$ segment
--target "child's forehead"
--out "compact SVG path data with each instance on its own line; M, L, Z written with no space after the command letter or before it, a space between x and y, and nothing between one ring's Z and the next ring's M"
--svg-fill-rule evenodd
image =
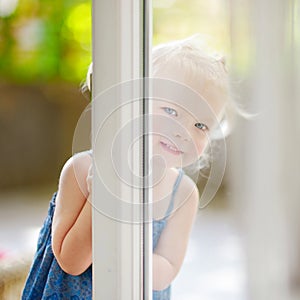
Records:
M219 95L215 95L214 91L204 94L209 97L206 98L192 89L190 87L174 81L164 80L157 80L154 85L152 101L154 106L167 106L176 108L182 110L199 119L214 119L219 118L224 109L226 103Z
M178 105L193 107L193 106L202 107L210 106L217 114L220 107L225 106L227 97L225 91L221 88L212 80L203 74L197 72L193 72L185 67L179 65L175 63L169 63L158 70L153 86L153 94L154 98L163 99L180 104Z

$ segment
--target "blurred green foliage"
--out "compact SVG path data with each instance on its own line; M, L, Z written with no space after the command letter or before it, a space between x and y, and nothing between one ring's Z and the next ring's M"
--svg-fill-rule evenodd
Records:
M0 7L0 80L18 82L51 81L60 80L78 83L84 79L88 66L91 61L91 0L2 0ZM229 2L221 0L153 0L153 45L163 42L181 38L185 38L199 32L210 46L228 55L231 49L231 19ZM236 61L240 67L245 67L249 58L249 40L243 19L244 13L240 11L240 17L235 19L238 29L242 28L242 33L236 29L234 34L238 34L240 45Z
M84 79L87 68L91 60L91 0L2 0L0 7L0 76L1 80L17 82L25 82L58 80L69 81L78 83ZM213 36L213 46L219 48L229 48L228 18L227 11L224 7L224 1L216 0L212 1L196 0L153 0L153 44L186 37L195 33L201 33L204 37ZM217 20L212 22L212 17Z
M4 2L15 4L15 9L11 11L4 7L0 7L0 75L2 80L22 82L60 80L75 82L81 81L91 60L91 1L83 0L4 0Z

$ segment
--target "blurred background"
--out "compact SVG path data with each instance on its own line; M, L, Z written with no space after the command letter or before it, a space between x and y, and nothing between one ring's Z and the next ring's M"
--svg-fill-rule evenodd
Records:
M80 114L89 102L89 97L80 91L91 59L91 1L77 0L73 1L7 0L0 0L0 197L0 299L19 299L21 290L24 283L36 244L38 232L47 213L48 202L57 188L58 177L63 164L72 154L72 143L73 133Z
M1 190L15 189L17 187L39 186L43 184L56 183L58 173L63 162L72 153L71 149L72 135L79 115L87 101L80 92L80 84L85 78L85 74L91 59L91 4L87 1L36 1L0 0L0 86L1 92L0 123L1 145L0 149Z
M81 90L91 58L91 1L77 0L0 0L0 200L0 299L18 299L34 251L38 231L47 212L48 203L57 186L58 177L63 164L72 154L72 139L78 118L89 102L89 96ZM269 82L272 72L287 74L282 86L281 92L294 91L283 95L280 99L298 99L295 87L300 80L298 52L300 45L300 0L274 1L273 5L277 10L275 15L268 5L260 6L259 1L233 0L153 0L153 45L199 33L208 45L225 55L232 82L233 96L243 109L251 114L260 112L259 103L252 99L277 99L273 94L259 94L263 80ZM192 238L184 266L174 284L173 300L186 299L224 300L263 299L276 299L271 297L249 297L248 290L250 285L270 287L251 280L255 273L250 267L253 261L262 265L263 257L248 251L249 240L262 243L265 235L254 241L252 236L259 236L259 232L270 233L253 226L257 219L261 225L264 221L262 215L283 207L267 201L259 212L246 205L243 199L245 191L254 190L253 186L246 188L245 181L234 180L243 177L243 171L249 167L245 161L256 166L246 150L245 131L250 121L241 120L237 122L237 130L227 139L228 157L226 172L222 186L215 199L205 210L201 210L192 234ZM278 36L278 44L271 48L264 44L273 33ZM289 133L300 126L294 114L290 121ZM298 205L293 205L294 214L288 213L289 217L294 220ZM251 147L255 144L257 131L251 134L252 140ZM259 77L259 69L266 70L265 77ZM278 221L288 217L277 215L276 224L282 224ZM273 61L266 59L273 53L278 54ZM286 227L300 225L295 220ZM290 199L299 200L299 194L294 194ZM295 113L299 107L291 105L291 110ZM284 178L290 176L287 168ZM261 199L252 193L252 199ZM275 86L271 84L268 88L273 91ZM244 211L250 211L252 215L245 215ZM277 174L283 170L272 170ZM271 119L274 125L278 119ZM271 69L280 64L281 68ZM283 160L289 155L282 154ZM292 245L297 250L297 242ZM285 256L283 262L288 263ZM276 298L282 300L289 298Z

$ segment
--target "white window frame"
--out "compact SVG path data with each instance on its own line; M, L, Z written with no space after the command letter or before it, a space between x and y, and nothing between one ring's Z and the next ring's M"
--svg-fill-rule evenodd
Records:
M92 147L95 154L95 141L100 120L104 118L102 103L97 102L97 96L119 83L134 79L149 77L149 55L151 47L152 32L151 27L151 1L143 0L129 0L105 1L93 0L92 8L93 32L92 123ZM96 208L101 206L101 201L113 201L114 196L108 193L102 181L98 178L95 166L99 164L97 155L94 156L93 195L92 193L93 210L93 299L98 300L104 299L125 300L131 300L152 299L152 222L133 224L129 222L121 222L107 216ZM120 114L112 114L114 127L112 131L119 129L123 120L132 120L137 117L150 114L146 93L148 93L147 80L141 80L138 91L134 88L131 92L133 97L137 91L142 100L132 103L130 111L121 110ZM121 193L121 198L131 199L132 203L147 204L151 198L145 182L142 182L142 189L123 190L120 181L113 179L108 170L106 180L110 181L110 185ZM138 148L133 154L134 159L133 174L139 174L139 178L145 178L143 175L148 173L148 165L151 147L147 135L140 143ZM123 139L133 139L134 131L145 132L149 131L147 118L144 117L138 124L133 124L131 137L127 136ZM135 210L133 204L132 219L137 213L143 218L145 214L149 217L148 205L139 205L140 209ZM114 107L119 107L122 103L122 97L116 97L108 104ZM124 165L120 166L121 176L129 173L127 162L124 158ZM115 208L122 216L122 207ZM116 154L125 157L123 152ZM106 132L108 136L112 133Z

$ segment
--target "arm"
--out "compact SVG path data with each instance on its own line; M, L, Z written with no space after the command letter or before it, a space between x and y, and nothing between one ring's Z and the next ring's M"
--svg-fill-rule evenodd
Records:
M153 290L162 290L169 286L178 273L183 262L187 247L190 233L192 228L197 211L199 198L197 187L192 183L188 181L189 188L184 188L183 192L179 193L180 199L186 199L184 204L170 217L165 228L162 233L157 246L153 255Z
M54 254L59 264L64 271L72 275L78 275L85 271L90 265L92 261L91 221L91 206L86 181L89 167L91 163L91 159L87 153L82 153L72 157L67 161L62 170L59 182L58 192L56 200L56 206L53 219L52 228L52 246Z

